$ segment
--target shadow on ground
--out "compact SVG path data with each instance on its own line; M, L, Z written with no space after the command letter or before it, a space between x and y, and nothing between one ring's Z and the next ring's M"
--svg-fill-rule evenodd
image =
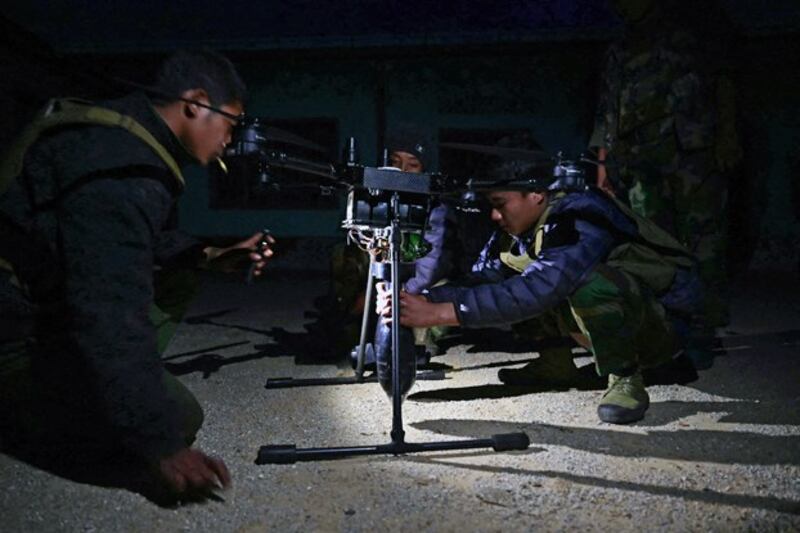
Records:
M621 490L633 493L677 498L682 500L739 507L746 509L757 508L791 514L800 515L800 501L772 497L743 494L733 494L712 490L706 487L696 490L618 480L549 470L533 470L509 467L499 467L488 465L469 464L451 460L455 457L451 454L438 456L433 455L406 457L405 460L429 464L434 464L493 474L510 474L518 476L527 476L533 479L532 487L541 487L543 479L561 480L571 484L597 488ZM492 452L484 452L469 455L487 455Z
M741 431L707 430L649 431L644 435L610 429L571 427L537 423L523 424L500 421L437 419L410 424L415 428L462 438L478 438L494 434L516 431L525 431L535 446L562 446L585 452L624 458L655 458L667 460L729 464L775 465L800 465L800 436L775 436ZM576 484L668 496L694 501L751 508L753 507L800 515L800 501L754 495L732 494L712 490L707 487L695 490L653 485L553 471L541 471L468 464L453 461L453 456L428 456L409 459L492 473L507 473L564 480ZM647 426L701 412L731 411L731 418L753 420L777 406L757 406L751 402L728 402L690 403L669 402L652 404L648 422L640 422L636 426ZM800 422L800 415L796 409L780 421L762 423L796 424Z
M525 430L535 446L562 446L582 451L624 458L655 458L667 460L732 464L773 465L800 465L800 436L775 436L739 431L708 430L650 431L644 435L599 428L579 428L536 423L524 424L499 421L438 419L410 424L415 428L463 438L478 438L494 434ZM453 461L453 456L408 457L408 459L491 473L501 473L558 479L581 485L680 498L691 501L769 510L800 515L800 501L754 495L725 493L705 487L695 490L625 481L546 470L542 471L469 464ZM669 418L700 412L718 412L723 409L736 411L740 418L750 419L757 418L761 406L755 406L756 412L747 412L755 407L749 402L718 402L675 405L679 402L670 402L667 406L657 403L650 407L657 419L664 406ZM798 422L797 410L783 422Z
M185 323L192 325L210 325L222 328L239 330L250 333L256 333L271 338L274 342L253 345L254 352L233 356L225 356L212 351L247 345L251 341L243 341L208 347L170 355L162 359L167 370L177 376L200 372L204 380L216 373L223 367L270 357L293 357L296 365L328 365L336 362L337 358L326 338L308 331L294 333L279 327L260 329L242 325L222 322L219 318L238 310L234 308L220 310L186 318ZM194 357L183 361L174 361L190 356Z
M578 368L579 378L570 384L556 384L545 382L533 383L525 386L497 384L493 384L456 388L447 388L424 391L412 394L408 398L413 401L427 402L444 401L466 401L520 396L545 392L562 392L572 390L605 390L608 379L597 375L594 366L590 364ZM698 375L687 359L680 357L668 364L644 371L644 378L646 385L687 384L696 380ZM451 369L448 374L481 369L512 366L530 362L536 359L504 361Z
M440 419L417 422L410 425L418 429L453 436L475 438L481 436L522 430L528 434L534 444L563 446L587 452L627 458L636 457L653 457L662 459L727 464L737 463L758 465L787 464L800 466L800 436L765 435L760 433L711 429L692 429L672 431L650 430L645 434L617 431L613 429L572 427L537 423L523 424L498 421ZM686 413L719 410L717 403L708 406L702 403L696 404L686 404ZM658 413L659 403L653 403L650 410ZM748 406L737 406L738 409L748 409Z
M606 384L597 378L592 369L586 370L580 369L585 378L581 381L568 385L557 385L545 383L522 386L498 384L490 384L477 386L444 388L419 392L409 395L408 399L412 401L425 402L458 401L467 401L483 399L493 399L522 396L536 393L575 390L602 390ZM513 364L519 361L506 362L504 366Z

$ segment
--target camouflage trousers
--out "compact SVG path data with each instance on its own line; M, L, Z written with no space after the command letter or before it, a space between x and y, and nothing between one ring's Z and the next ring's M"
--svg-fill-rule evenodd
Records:
M350 244L333 247L331 263L331 290L337 311L347 314L356 314L360 316L359 301L363 296L367 282L370 258L368 254L356 246Z
M662 306L629 275L602 264L591 275L587 283L576 291L556 308L534 319L515 324L512 328L518 336L538 342L543 342L551 347L539 350L542 357L573 357L568 343L553 343L554 339L573 337L594 355L597 373L602 376L635 366L644 368L657 366L670 360L680 347L680 341Z
M191 270L176 270L172 271L157 272L154 278L154 287L155 301L149 312L149 319L157 331L158 352L163 354L175 332L178 325L183 318L191 302L199 291L200 282L195 271Z
M677 238L698 260L699 273L705 286L703 309L703 321L707 327L720 327L729 321L728 308L726 255L727 251L727 184L723 175L716 171L713 155L709 148L690 152L676 151L658 152L654 150L641 150L630 164L620 167L620 177L628 189L628 196L632 210L642 216L653 221Z
M456 326L433 326L426 328L422 328L414 327L413 331L416 345L425 346L434 355L438 354L437 342L444 337L458 330ZM445 278L440 280L432 286L435 287L448 284L451 281Z

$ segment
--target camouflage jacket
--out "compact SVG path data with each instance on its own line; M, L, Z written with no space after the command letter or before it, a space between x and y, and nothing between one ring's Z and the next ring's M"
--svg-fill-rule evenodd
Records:
M682 30L666 31L649 36L646 42L627 38L610 46L606 53L594 130L589 143L590 147L604 147L622 164L634 164L639 160L669 160L676 152L702 149L713 145L716 119L714 112L714 89L698 58L699 42L693 34Z

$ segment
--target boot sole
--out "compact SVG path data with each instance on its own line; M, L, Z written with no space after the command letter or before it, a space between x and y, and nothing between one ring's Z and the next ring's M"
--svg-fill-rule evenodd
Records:
M645 413L649 407L649 402L639 408L629 409L613 405L599 405L597 409L597 413L600 420L607 423L618 424L629 424L643 419Z

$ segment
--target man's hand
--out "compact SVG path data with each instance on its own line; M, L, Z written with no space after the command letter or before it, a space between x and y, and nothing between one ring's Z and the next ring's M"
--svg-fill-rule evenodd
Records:
M458 319L453 304L449 302L439 303L431 303L425 297L401 291L400 296L400 324L407 327L430 327L440 325L459 325ZM383 282L376 285L377 292L376 312L383 317L385 323L391 322L392 313L391 304L391 292Z
M179 494L188 491L231 487L231 476L225 464L221 459L208 456L198 449L184 448L171 456L161 459L158 464L159 472L170 488Z
M241 269L244 255L248 256L254 267L253 275L259 276L266 265L267 259L273 256L273 252L269 245L277 242L271 235L258 232L249 238L226 248L209 247L205 248L206 262L210 268L224 272L235 272ZM259 251L259 243L263 241L267 243L263 251Z

